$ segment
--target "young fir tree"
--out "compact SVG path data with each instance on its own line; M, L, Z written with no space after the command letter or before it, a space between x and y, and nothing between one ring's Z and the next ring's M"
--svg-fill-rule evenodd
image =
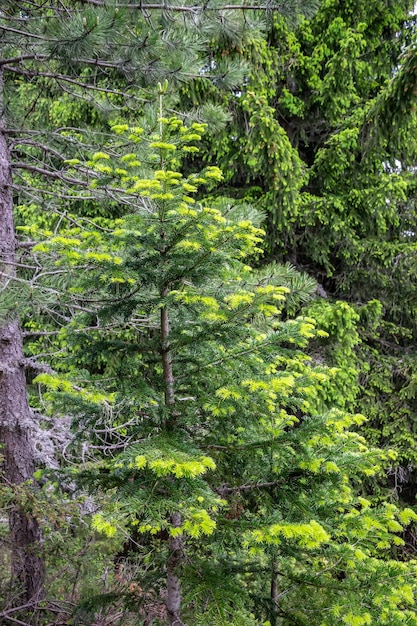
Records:
M132 208L117 220L90 220L88 227L73 215L35 248L55 270L39 293L51 291L60 272L73 277L59 303L62 307L78 305L80 311L62 331L66 346L67 375L41 374L36 380L46 388L44 398L53 411L72 412L77 422L84 457L77 478L102 497L102 511L94 516L93 527L109 536L131 536L131 559L135 561L134 577L126 581L125 598L136 606L143 624L254 624L417 624L413 603L414 566L391 559L391 546L403 544L399 532L415 516L411 510L400 513L392 503L377 507L355 494L354 483L378 471L386 455L367 447L362 437L348 429L364 419L323 405L321 389L331 388L333 372L311 362L304 352L309 340L319 335L311 318L282 316L286 296L292 306L310 296L315 284L288 267L271 266L255 272L246 261L259 255L263 233L257 225L262 217L250 207L223 198L215 207L196 201L198 189L222 178L218 168L207 166L201 173L184 176L180 170L181 156L196 152L203 126L161 116L151 132L119 122L104 148L86 160L68 163L79 176L83 171L92 189L104 185Z
M37 219L45 206L45 197L50 210L56 209L57 182L75 183L62 176L63 155L76 150L74 143L70 147L64 133L56 131L58 114L54 119L52 100L59 99L65 110L63 125L78 125L80 111L88 122L98 118L92 107L97 104L105 111L127 107L135 110L152 97L152 84L169 76L171 83L187 81L209 68L213 80L227 87L243 79L240 64L214 66L210 61L210 44L220 38L239 38L239 33L260 22L253 10L259 5L252 2L250 11L245 11L239 3L231 2L225 11L221 2L210 2L210 8L191 4L132 4L86 0L18 2L6 0L0 8L0 107L1 215L0 248L2 268L2 319L8 319L1 328L0 359L3 375L0 388L1 440L4 445L4 481L11 485L26 483L32 477L35 453L30 439L36 424L26 398L22 337L17 314L10 314L10 305L16 290L6 292L16 281L16 241L13 224L13 188L17 204L27 197L31 203L42 207ZM17 507L11 514L12 577L21 589L23 601L36 600L41 592L43 567L40 552L40 533L36 519ZM268 4L268 8L289 12L301 10L297 1L277 6ZM47 177L48 182L39 182L37 174ZM11 180L11 167L15 168L15 179Z

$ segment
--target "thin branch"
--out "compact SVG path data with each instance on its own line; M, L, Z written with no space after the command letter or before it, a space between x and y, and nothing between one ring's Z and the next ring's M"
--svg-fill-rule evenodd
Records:
M35 266L21 263L14 261L2 260L0 255L0 263L5 265L9 265L26 269L39 270L39 266Z
M21 365L27 369L30 368L36 371L51 374L57 373L48 365L46 363L38 362L37 359L40 355L37 357L27 357L22 360Z
M6 65L5 70L29 77L44 77L67 82L75 85L83 89L96 91L113 95L126 96L128 91L118 91L120 90L106 88L82 82L76 79L54 72L46 72L23 70L17 67L10 67ZM147 103L151 100L144 98L140 98L137 96L128 94L130 98L141 103ZM134 85L130 85L126 89L133 89L138 88Z
M28 54L26 55L22 55L7 59L0 60L0 67L3 66L6 71L13 71L19 73L23 73L23 70L8 65L11 63L21 63L22 61L29 60L43 61L52 60L50 55L42 54ZM115 62L106 61L98 59L90 59L81 57L81 58L74 59L74 62L96 67L107 69L114 69L119 70L123 69L125 65L125 61ZM34 75L38 75L38 71L34 71Z
M78 179L63 175L63 174L57 171L56 172L42 168L38 166L34 166L27 163L18 161L11 164L13 168L22 169L40 174L47 177L52 178L71 184L84 187L88 187L88 182L81 179Z
M29 138L24 138L22 139L18 139L10 143L10 151L13 152L17 146L29 146L34 147L45 152L45 153L49 153L56 157L60 159L64 162L67 156L65 156L49 145L44 144Z
M48 336L54 336L58 335L61 331L60 330L57 330L53 331L23 331L22 333L23 337L29 337Z
M37 602L38 601L32 601L17 607L13 607L4 611L0 613L0 618L2 617L6 617L11 614L17 612L28 609L32 608L32 609L36 606Z
M42 54L27 54L25 55L23 54L16 57L13 57L0 60L0 67L3 67L9 71L10 68L7 67L9 63L19 63L26 60L34 60L41 61L50 58L46 55Z
M28 248L32 248L40 242L32 241L19 242L19 240L16 244L16 249L21 249L21 248L25 249Z
M22 35L29 38L33 38L38 39L44 41L52 41L48 38L34 33L31 33L27 31L23 31L15 28L9 27L3 25L0 27L0 31L10 32Z
M266 11L280 11L282 7L263 5L264 6L250 5L235 5L231 4L218 7L205 7L196 5L194 6L186 6L182 5L170 6L166 4L151 3L147 4L141 2L136 4L130 3L117 3L118 8L140 9L144 11L149 10L156 10L178 12L193 13L197 15L205 10L206 11L216 12L232 10L255 11L253 10ZM82 3L94 6L104 7L108 4L103 0L81 0Z
M26 622L24 622L15 618L10 617L9 615L1 614L0 613L0 618L3 618L10 622L24 626L31 626Z
M257 489L265 489L265 488L278 486L284 484L285 481L281 480L275 480L277 481L272 481L260 483L256 483L234 486L228 486L224 485L214 490L221 495L229 493L251 491Z

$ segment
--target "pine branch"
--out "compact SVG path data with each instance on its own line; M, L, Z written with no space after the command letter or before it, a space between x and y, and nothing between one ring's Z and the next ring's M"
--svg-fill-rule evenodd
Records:
M118 3L117 8L128 8L139 9L145 11L156 11L190 13L197 15L206 12L217 12L238 10L239 11L252 11L275 12L288 12L288 8L284 8L284 4L276 4L269 2L265 4L228 4L211 7L206 5L194 5L190 6L182 5L171 5L156 3ZM109 6L105 0L80 0L82 4L100 7ZM312 4L308 14L317 9L318 3L316 2Z

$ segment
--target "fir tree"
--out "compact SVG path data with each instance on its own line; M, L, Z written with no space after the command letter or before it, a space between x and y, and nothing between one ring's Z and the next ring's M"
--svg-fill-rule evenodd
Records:
M56 192L51 186L51 181L75 183L62 175L62 161L69 156L69 144L64 133L55 131L57 126L78 125L81 115L86 123L98 119L94 107L106 111L126 107L135 110L152 97L152 84L168 76L172 83L189 80L206 66L211 69L212 79L225 86L239 83L243 75L241 65L215 67L210 62L210 47L205 44L221 37L238 39L240 33L252 23L259 29L258 4L252 4L249 9L233 2L226 7L221 3L211 3L210 10L192 4L176 5L121 5L93 0L68 2L15 2L6 0L0 9L1 56L0 60L2 95L1 122L2 144L2 222L6 230L2 236L3 253L8 268L16 263L10 187L10 165L14 166L17 204L28 198L32 203L56 210ZM15 372L20 381L19 401L24 417L10 421L8 417L17 411L8 409L11 399L6 386L1 389L5 414L2 418L2 438L6 445L5 480L15 484L29 480L35 463L30 433L37 428L27 404L23 383L22 337L16 325L12 341L17 361L9 365L10 354L2 354L3 370ZM42 584L42 566L26 555L26 547L33 544L39 552L39 531L36 520L25 519L24 511L16 512L16 523L11 524L15 572L25 598L35 597ZM301 10L297 1L260 7L294 14ZM8 315L15 290L11 289L3 306L3 313ZM7 268L2 273L8 286L12 274ZM28 461L23 471L18 470L19 457ZM49 182L38 182L37 174L48 177ZM20 532L28 523L32 530ZM50 104L55 97L56 106ZM71 143L71 151L77 151Z
M64 125L81 112L74 103L76 99L88 105L80 108L83 114L94 117L91 103L107 110L130 105L133 110L152 97L152 84L168 76L173 83L187 80L202 72L211 53L205 42L222 37L238 37L242 28L246 29L258 4L252 5L249 12L237 3L229 3L227 10L221 3L212 5L207 13L195 5L121 5L97 1L51 2L3 2L0 12L1 53L0 66L2 92L0 118L2 174L1 220L3 227L1 235L2 275L5 286L18 280L10 269L16 266L10 169L13 164L20 195L39 205L46 196L50 208L56 208L56 191L46 182L38 183L35 174L48 177L49 181L72 183L82 181L66 180L62 173L62 160L68 156L68 142L63 134L55 129L50 100L66 92L62 100L67 106ZM34 465L34 452L30 434L36 426L27 403L24 385L22 338L16 315L12 314L13 321L2 327L2 346L13 346L12 355L4 348L1 359L4 375L1 389L2 423L2 441L6 444L4 470L5 480L14 485L30 480ZM38 522L17 508L11 515L14 574L26 600L35 600L42 584ZM212 79L224 85L237 84L243 76L241 67L228 68L224 63ZM16 289L7 291L2 316L10 315L10 304ZM299 2L267 6L274 10L299 9ZM8 392L13 376L16 393L12 398ZM16 396L19 408L10 404ZM19 467L24 457L26 466Z
M285 319L282 314L286 297L293 297L292 306L308 298L316 286L306 275L297 275L291 267L273 265L255 272L246 262L260 254L263 234L258 225L262 218L253 208L223 198L214 206L197 200L198 188L222 179L219 168L208 166L201 173L184 176L180 170L181 155L196 153L203 127L197 123L187 127L178 119L160 114L151 132L119 122L103 149L69 166L88 176L90 188L105 185L132 208L116 220L91 220L88 229L69 216L54 235L47 237L34 248L51 266L74 278L61 298L62 308L76 304L80 311L62 331L67 346L68 374L62 375L41 374L36 380L46 388L44 398L53 412L70 410L77 418L82 442L91 441L77 479L103 495L103 510L94 516L94 528L110 536L128 532L136 555L136 572L128 583L144 624L158 618L168 624L211 624L306 623L325 624L414 623L412 566L390 558L391 547L403 543L398 534L415 515L410 509L402 513L389 503L379 507L354 494L353 483L379 471L391 455L367 448L364 438L348 429L364 419L323 405L323 391L331 389L334 372L311 362L305 351L309 341L320 335L312 319L301 316ZM39 285L40 292L52 288L57 274L48 285Z

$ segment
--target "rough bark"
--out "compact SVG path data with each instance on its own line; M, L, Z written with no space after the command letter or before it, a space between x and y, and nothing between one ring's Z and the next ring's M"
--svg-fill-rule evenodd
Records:
M0 444L2 444L2 477L6 484L12 487L28 481L33 477L34 467L34 452L31 434L33 430L33 417L28 403L25 374L22 333L17 316L12 315L0 324ZM9 513L9 520L11 551L11 575L14 595L18 591L18 602L35 602L40 596L43 580L43 562L41 552L41 536L37 520L29 513L17 506ZM5 129L5 117L1 98L2 88L2 75L0 71L0 296L15 276L15 255L16 243L14 230L11 165Z

